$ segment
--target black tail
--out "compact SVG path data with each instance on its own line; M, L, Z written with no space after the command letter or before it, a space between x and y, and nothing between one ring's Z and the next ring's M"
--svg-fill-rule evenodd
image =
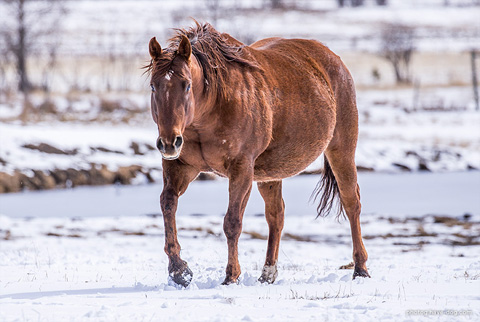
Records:
M324 156L324 167L323 176L312 193L311 199L313 198L315 202L323 190L317 210L318 213L317 218L320 216L324 217L328 215L332 209L335 202L337 203L337 219L344 213L344 209L340 199L339 189L333 172L326 156Z

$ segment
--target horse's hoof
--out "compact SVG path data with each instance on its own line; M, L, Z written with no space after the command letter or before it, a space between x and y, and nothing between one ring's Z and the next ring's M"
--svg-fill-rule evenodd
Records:
M228 277L228 275L222 283L222 285L238 284L239 283L238 279L234 279L233 277Z
M266 283L270 284L274 283L275 280L278 275L277 265L270 265L272 266L266 265L265 265L262 270L262 273L259 279L258 280L262 283Z
M353 277L354 280L357 277L366 277L370 278L371 277L368 272L366 268L365 269L358 266L355 266Z
M185 265L185 266L179 269L169 272L169 276L173 282L184 287L187 287L190 283L193 277L193 273L188 267L184 261Z

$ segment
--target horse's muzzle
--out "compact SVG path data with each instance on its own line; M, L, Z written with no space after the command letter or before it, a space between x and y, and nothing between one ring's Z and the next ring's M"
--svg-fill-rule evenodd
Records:
M172 160L177 159L180 155L181 150L183 146L183 138L181 135L177 135L173 141L172 143L166 141L160 137L158 137L156 144L156 145L162 156L165 160Z

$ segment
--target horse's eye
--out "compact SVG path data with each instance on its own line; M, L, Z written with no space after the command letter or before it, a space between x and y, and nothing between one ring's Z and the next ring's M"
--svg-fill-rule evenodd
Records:
M151 91L154 92L155 92L155 88L153 84L149 85L151 86Z
M185 90L186 90L187 94L189 92L191 88L191 84L189 83L188 83Z

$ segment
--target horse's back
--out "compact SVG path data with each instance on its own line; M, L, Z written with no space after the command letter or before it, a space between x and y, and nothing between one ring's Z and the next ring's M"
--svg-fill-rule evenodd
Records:
M280 65L276 64L278 71L282 66L286 67L301 68L303 64L305 68L312 67L318 69L323 72L325 77L332 87L335 87L339 77L347 76L347 78L351 78L350 74L348 70L341 60L339 56L334 53L326 46L320 42L315 40L301 39L288 39L276 37L259 40L248 47L253 50L252 52L256 59L265 60L265 62L276 62L283 61Z

